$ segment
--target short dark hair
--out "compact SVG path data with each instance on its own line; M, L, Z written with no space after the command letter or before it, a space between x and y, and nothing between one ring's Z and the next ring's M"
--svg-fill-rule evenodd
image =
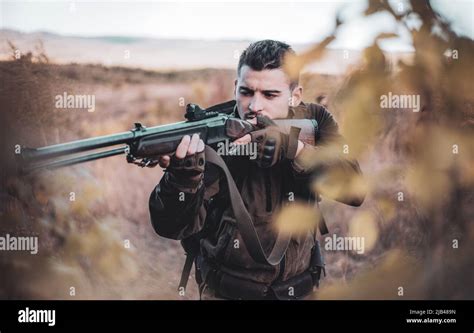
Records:
M245 65L249 66L253 70L259 71L267 69L275 69L283 67L284 57L288 54L296 55L295 51L289 45L281 41L269 40L261 40L251 44L244 50L240 56L237 70L237 74L240 75L241 68ZM298 78L290 82L290 89L293 90L298 84Z

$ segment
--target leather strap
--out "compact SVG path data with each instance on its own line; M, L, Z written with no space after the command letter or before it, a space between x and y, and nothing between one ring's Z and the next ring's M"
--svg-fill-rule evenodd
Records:
M244 204L241 196L227 166L222 158L221 158L211 147L205 146L206 161L214 164L222 169L225 175L227 181L230 201L236 221L237 227L240 232L246 248L253 260L259 263L268 264L275 266L279 264L283 258L290 242L290 237L279 233L273 248L269 255L266 254L261 244L251 217Z
M295 158L297 152L298 144L298 140L301 129L302 128L294 127L293 126L290 128L290 132L288 136L289 137L288 146L286 154L286 158L291 159L291 160Z

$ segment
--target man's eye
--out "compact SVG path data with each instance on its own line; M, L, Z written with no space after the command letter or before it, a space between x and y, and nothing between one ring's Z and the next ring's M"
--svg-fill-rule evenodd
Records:
M251 92L246 90L240 90L240 94L246 96L250 96L251 94Z
M276 95L272 94L265 94L265 97L270 98L270 99L276 97Z

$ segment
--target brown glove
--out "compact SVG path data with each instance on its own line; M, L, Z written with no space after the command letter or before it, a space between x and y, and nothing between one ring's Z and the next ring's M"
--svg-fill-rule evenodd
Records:
M205 167L205 155L204 151L202 151L186 157L182 159L178 159L174 154L171 158L169 167L166 170L168 174L168 181L172 183L180 189L185 190L193 190L197 188L201 182L203 178Z
M257 116L257 123L256 127L261 128L250 133L251 141L257 143L257 162L260 167L265 168L271 167L285 158L292 160L295 157L298 145L299 128L292 127L289 135L281 131L272 120L264 116Z

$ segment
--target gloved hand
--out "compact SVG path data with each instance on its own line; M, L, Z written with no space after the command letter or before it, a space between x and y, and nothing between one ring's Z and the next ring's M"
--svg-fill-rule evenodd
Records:
M202 178L204 171L205 167L205 154L203 150L194 154L185 156L182 160L178 158L174 154L171 158L169 167L167 169L168 172L172 174L174 178L178 179L184 183L191 182L199 182Z
M159 165L166 169L166 174L167 180L181 190L191 192L197 189L204 176L205 164L204 142L196 134L191 137L187 136L183 137L182 141L178 146L174 155L170 157L166 156L161 157Z
M278 163L285 158L293 160L297 152L299 129L293 128L290 135L282 132L270 118L263 116L257 116L256 130L250 133L251 141L257 144L257 156L256 160L259 166L263 168L268 168Z

